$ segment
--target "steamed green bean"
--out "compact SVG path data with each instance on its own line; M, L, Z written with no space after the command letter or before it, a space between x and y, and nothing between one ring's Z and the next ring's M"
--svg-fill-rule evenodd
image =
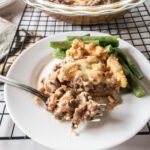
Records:
M102 46L106 46L110 44L114 47L118 47L119 43L118 39L117 41L117 36L67 36L67 40L72 41L77 38L78 39L85 41L94 40L99 40L99 44Z

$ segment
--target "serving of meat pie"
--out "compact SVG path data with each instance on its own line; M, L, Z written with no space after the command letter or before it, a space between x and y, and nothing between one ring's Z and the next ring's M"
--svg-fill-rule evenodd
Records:
M64 4L78 6L92 6L105 4L109 4L121 1L122 0L49 0L49 1L60 4Z
M75 39L72 44L72 47L66 51L66 58L60 63L55 65L52 71L48 76L43 78L41 82L42 85L41 88L44 93L49 95L47 102L47 111L53 113L56 119L63 120L72 120L72 128L77 128L81 120L82 121L88 121L94 119L98 115L107 111L117 105L120 102L113 96L119 93L120 87L127 87L127 81L126 77L123 72L121 65L119 63L117 58L112 56L107 57L108 53L109 52L100 46L96 46L92 43L86 45L82 40Z

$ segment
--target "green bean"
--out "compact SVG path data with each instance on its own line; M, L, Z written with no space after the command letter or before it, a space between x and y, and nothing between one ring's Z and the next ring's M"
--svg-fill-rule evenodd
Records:
M127 78L129 86L130 86L133 92L133 93L136 97L140 97L144 96L145 92L142 88L142 86L141 88L137 81L134 77L133 73L132 73L126 64L124 60L120 57L118 57L119 61L122 66L124 72Z
M83 36L90 36L90 34L86 34Z
M113 49L112 45L107 45L104 49L108 51L107 59L111 56L117 57L118 53L115 51Z
M99 40L100 45L102 46L106 46L110 44L114 47L118 47L119 43L118 39L117 41L117 36L67 36L67 40L72 41L77 38L78 39L85 41L94 40Z
M54 52L53 53L53 57L56 58L64 59L66 57L66 53L63 49L59 48L56 48L58 49Z
M108 50L109 54L110 53L114 50L113 49L112 45L106 45L108 46L104 46L106 47L103 49Z
M121 57L117 56L118 59L120 64L121 64L123 70L125 75L128 76L130 74L132 74L128 67L124 61Z
M139 80L143 79L144 76L143 75L136 67L132 61L123 51L118 48L114 48L115 51L117 51L119 56L123 58L129 67L132 72Z
M64 41L50 41L49 46L56 49L57 48L65 49L69 49L71 47L72 43L72 41L68 41L66 40ZM97 40L91 40L87 41L83 41L88 44L89 43L94 43L95 45L99 45L99 41Z
M120 92L123 93L128 94L126 93L131 93L132 91L132 89L127 87L125 88L120 88Z
M65 53L66 49L58 48L57 48L58 53L59 52L64 51Z
M49 46L56 49L57 48L65 49L69 49L71 47L72 41L50 41Z
M135 96L140 98L140 97L144 96L145 92L138 84L138 83L130 74L128 77L127 75L128 82L133 91L133 93Z
M87 44L92 43L96 45L97 47L99 45L99 41L97 40L88 40L90 41L86 40L88 41L83 41Z

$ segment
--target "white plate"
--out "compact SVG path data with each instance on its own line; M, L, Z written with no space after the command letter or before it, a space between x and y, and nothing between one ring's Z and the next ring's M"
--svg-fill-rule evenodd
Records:
M0 8L6 7L7 6L11 4L17 0L0 0Z
M44 109L44 107L35 104L33 95L19 89L6 85L5 86L5 98L8 110L12 118L19 128L23 130L26 135L30 136L34 140L48 147L56 149L60 149L69 150L73 149L75 150L84 149L88 150L109 148L117 145L125 141L134 136L137 132L141 130L148 120L150 115L150 93L148 90L145 96L141 98L137 98L132 94L127 94L122 96L123 103L114 108L101 122L97 123L82 123L77 130L80 134L80 135L76 137L69 133L69 129L71 124L70 122L66 122L62 123L54 119L54 117ZM23 52L20 56L15 62L9 71L7 76L17 80L23 83L31 86L37 88L38 85L41 78L49 73L54 64L60 61L59 59L52 59L52 49L48 46L50 40L65 40L67 35L83 35L90 32L67 32L62 34L50 36L36 43L32 46ZM150 89L150 74L149 76L150 69L150 65L147 59L135 48L128 43L120 39L120 48L127 53L132 56L133 59L136 60L137 64L141 69L145 77L142 84L145 89ZM92 35L106 35L106 34L95 32L91 32L91 36Z

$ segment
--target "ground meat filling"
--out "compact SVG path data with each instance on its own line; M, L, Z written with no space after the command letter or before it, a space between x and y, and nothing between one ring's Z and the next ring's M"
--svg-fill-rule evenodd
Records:
M92 6L106 4L110 4L121 1L122 0L49 0L49 1L59 4L64 4L78 6Z
M42 84L41 88L43 92L50 95L46 103L47 105L47 111L53 113L56 119L61 120L72 120L72 128L77 128L78 124L82 121L87 121L92 119L103 111L107 111L107 108L110 109L119 102L112 96L119 92L120 87L127 87L127 80L117 59L111 56L107 59L108 52L101 47L100 46L96 46L92 43L86 44L82 41L75 39L73 42L72 46L66 53L66 58L60 63L55 65L50 75L42 79L41 84ZM101 104L106 104L106 108L102 107L101 108ZM104 97L106 100L102 102L100 100Z

